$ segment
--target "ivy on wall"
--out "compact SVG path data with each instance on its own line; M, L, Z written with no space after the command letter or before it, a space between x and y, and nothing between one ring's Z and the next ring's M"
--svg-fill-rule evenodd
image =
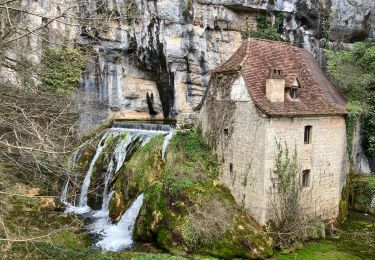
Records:
M363 110L361 104L355 101L353 102L348 103L347 108L348 114L346 120L346 127L347 147L347 151L349 155L349 158L352 163L353 159L353 140L357 122L361 115Z
M208 132L206 135L211 146L216 149L222 140L226 146L233 131L234 115L236 106L235 102L231 100L230 96L231 86L238 76L238 73L233 73L231 74L226 74L214 75L210 85L215 86L209 89L206 100L207 104L208 122L209 127ZM228 137L224 141L221 137L224 131L228 131L226 133Z

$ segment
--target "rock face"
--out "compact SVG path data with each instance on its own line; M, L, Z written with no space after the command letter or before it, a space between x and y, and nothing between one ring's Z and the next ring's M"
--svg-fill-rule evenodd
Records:
M344 41L348 42L361 41L367 39L371 40L375 40L375 2L370 0L332 0L332 11L335 12L335 18L332 24L333 30L341 30L344 35Z
M70 0L58 1L46 0L38 2L24 0L22 4L24 8L49 16L60 14L65 9L71 15L67 20L72 28L62 23L54 22L49 26L49 40L53 41L57 32L64 32L69 41L90 48L91 56L77 92L77 103L82 107L81 130L86 129L102 122L107 118L121 112L142 112L186 121L192 115L192 109L200 100L208 83L210 71L230 57L243 41L242 37L243 31L250 31L256 29L256 15L266 15L274 22L277 16L283 21L279 29L283 39L308 49L314 54L318 54L319 39L324 36L324 23L331 23L333 32L329 40L343 39L347 42L375 38L374 25L375 16L374 12L375 4L372 0L210 0L161 0L151 1L143 0L89 1L80 7L69 9ZM30 42L34 60L38 61L42 46L40 38L32 36L35 40ZM45 22L41 17L25 15L28 24L32 29Z

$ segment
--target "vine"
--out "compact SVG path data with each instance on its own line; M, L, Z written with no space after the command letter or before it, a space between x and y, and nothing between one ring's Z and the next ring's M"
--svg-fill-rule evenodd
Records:
M272 231L274 244L277 248L284 250L292 250L311 235L314 236L314 231L322 230L324 226L321 222L318 217L309 215L309 209L305 207L301 201L302 198L312 196L311 192L313 188L307 188L303 192L299 173L300 171L296 146L291 154L286 143L283 146L280 141L276 141L275 167L274 174L278 177L272 179L273 187L271 199L271 205L273 213L273 217L269 227ZM320 205L315 205L318 209Z
M225 146L233 132L234 115L236 107L235 102L230 99L230 94L231 86L238 76L238 73L233 73L231 74L226 74L214 75L211 85L216 87L211 88L207 96L207 100L208 124L209 126L207 135L209 140L210 145L216 149L221 139L222 133L225 130L228 138L224 139Z

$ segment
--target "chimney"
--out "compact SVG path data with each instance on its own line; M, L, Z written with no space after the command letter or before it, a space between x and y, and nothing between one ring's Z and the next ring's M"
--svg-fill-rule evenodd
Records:
M275 68L271 68L268 77L266 81L266 98L272 102L284 102L285 83L285 79L281 69Z

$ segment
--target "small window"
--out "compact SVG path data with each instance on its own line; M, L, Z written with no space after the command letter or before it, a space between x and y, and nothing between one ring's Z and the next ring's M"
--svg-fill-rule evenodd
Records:
M224 128L224 133L227 137L229 133L229 129L228 128Z
M312 126L305 126L304 133L304 142L305 144L309 144L311 143L312 131Z
M298 88L294 88L294 87L290 89L290 98L293 99L297 99L298 97Z
M308 187L310 184L310 170L304 170L302 173L302 187Z
M229 167L230 173L233 173L233 164L231 163L230 162Z

